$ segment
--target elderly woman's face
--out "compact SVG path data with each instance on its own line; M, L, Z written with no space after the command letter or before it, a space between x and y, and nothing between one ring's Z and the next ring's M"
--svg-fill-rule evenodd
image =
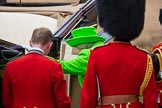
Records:
M88 43L86 44L81 44L76 47L79 49L88 49L92 47L93 43Z

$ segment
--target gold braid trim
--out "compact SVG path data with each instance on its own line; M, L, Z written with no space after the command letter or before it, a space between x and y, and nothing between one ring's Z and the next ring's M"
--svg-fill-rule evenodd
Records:
M162 61L161 54L159 54L155 53L158 58L160 70L162 70L162 62L161 59Z
M142 96L143 96L143 92L146 87L147 86L149 81L151 77L153 68L152 59L150 55L147 55L147 59L148 57L147 62L147 66L144 79L140 88L139 95Z
M152 53L152 54L155 53L156 54L159 60L159 62L161 62L162 54L161 49L162 51L162 46L160 46L160 47L155 49ZM160 70L162 68L160 63ZM157 51L159 52L156 52ZM157 54L158 54L159 55L157 55Z
M157 56L159 64L159 71L157 76L154 77L159 78L160 78L160 80L155 82L160 83L162 82L162 78L161 78L160 74L162 70L162 54L161 49L162 51L162 46L160 46L160 47L153 50L152 54L155 54Z
M162 63L161 58L161 54L157 53L154 54L157 56L159 63L159 69L160 67L157 77L156 75L157 78L160 77L160 70L162 70Z

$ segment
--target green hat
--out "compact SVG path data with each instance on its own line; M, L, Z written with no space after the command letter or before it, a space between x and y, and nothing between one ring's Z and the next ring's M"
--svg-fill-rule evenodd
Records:
M81 28L74 29L71 33L73 37L69 39L66 40L66 43L72 47L76 47L77 45L90 43L91 42L98 42L99 41L104 42L105 40L105 38L98 35L97 36L96 29L97 28L91 27L79 27Z

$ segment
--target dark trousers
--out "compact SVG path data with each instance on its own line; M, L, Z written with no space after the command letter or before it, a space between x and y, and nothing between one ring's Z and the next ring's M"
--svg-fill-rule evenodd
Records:
M2 77L0 75L0 108L3 108L2 97Z
M159 102L158 104L158 108L162 108L162 106L160 106Z

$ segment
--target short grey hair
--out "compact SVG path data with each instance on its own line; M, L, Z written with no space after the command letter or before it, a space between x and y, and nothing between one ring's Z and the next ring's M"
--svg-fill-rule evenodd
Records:
M34 29L31 39L32 42L36 44L39 44L44 45L51 41L52 41L52 33L49 29L44 27L42 27Z

